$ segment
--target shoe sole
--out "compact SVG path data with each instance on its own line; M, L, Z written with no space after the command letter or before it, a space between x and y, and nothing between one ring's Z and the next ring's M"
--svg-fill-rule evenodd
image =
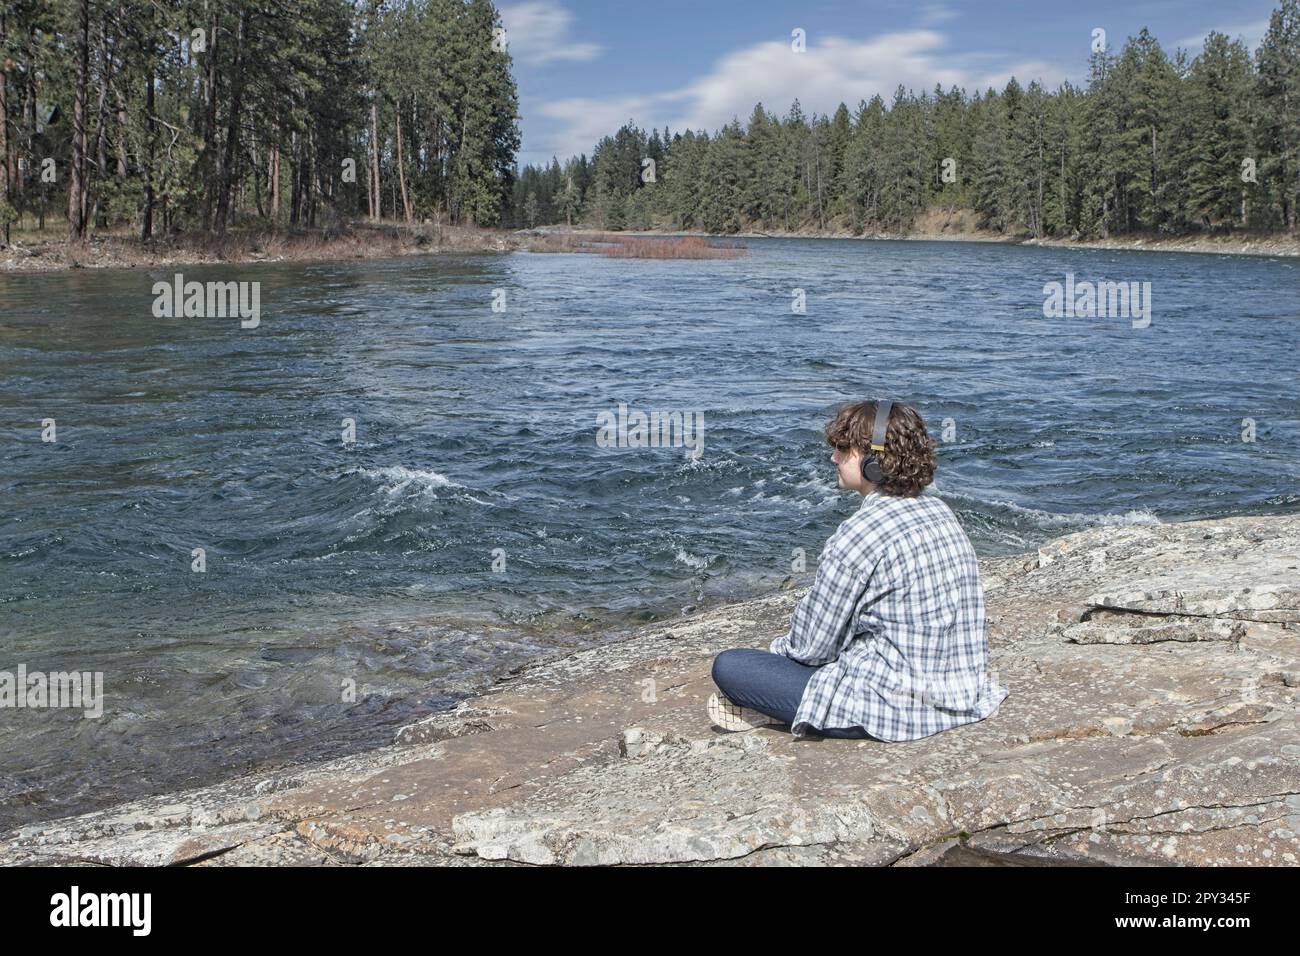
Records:
M714 693L709 698L706 707L708 715L714 726L729 732L737 732L751 730L772 723L773 718L754 710L737 705L720 694Z

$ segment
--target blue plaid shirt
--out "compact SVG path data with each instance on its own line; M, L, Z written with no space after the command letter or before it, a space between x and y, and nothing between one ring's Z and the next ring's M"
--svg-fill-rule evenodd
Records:
M794 610L789 633L770 642L770 651L818 668L806 686L791 728L797 738L808 730L861 726L874 737L887 741L914 740L989 717L1009 694L986 674L987 648L983 594L976 555L955 514L935 496L899 497L872 491L826 542L811 589Z

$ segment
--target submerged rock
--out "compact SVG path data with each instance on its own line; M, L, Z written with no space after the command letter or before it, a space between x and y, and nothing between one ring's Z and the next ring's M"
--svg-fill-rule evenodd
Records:
M711 729L704 712L713 655L730 646L762 647L785 626L800 592L786 592L646 628L633 639L527 665L482 697L401 730L390 747L330 762L252 776L23 829L0 837L0 859L8 863L438 865L609 864L732 865L1297 864L1300 856L1300 516L1096 528L1057 539L1030 555L983 559L992 671L1011 693L994 716L919 741L796 739L780 726L727 735Z

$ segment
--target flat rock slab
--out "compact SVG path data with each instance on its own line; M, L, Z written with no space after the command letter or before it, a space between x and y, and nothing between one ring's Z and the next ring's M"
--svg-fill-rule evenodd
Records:
M938 865L1069 864L1296 865L1300 853L1300 517L1263 517L1161 525L1103 527L1059 538L1031 554L980 561L987 594L991 670L1011 694L989 719L908 743L793 737L779 725L731 735L715 731L705 716L712 658L728 646L762 647L786 627L799 592L786 592L646 628L627 641L532 662L456 709L400 729L391 746L341 759L256 775L13 831L0 838L0 859L7 863L255 865Z

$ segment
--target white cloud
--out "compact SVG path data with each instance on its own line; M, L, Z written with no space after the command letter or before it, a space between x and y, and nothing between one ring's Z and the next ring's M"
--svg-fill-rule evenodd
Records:
M575 16L555 0L528 0L521 3L499 7L509 52L514 59L524 64L536 66L558 61L585 61L593 59L603 51L598 44L577 42L569 38Z
M630 119L644 128L661 127L665 124L657 119L666 103L673 94L652 95L602 99L583 97L568 98L539 104L537 112L560 122L560 128L547 138L550 147L542 150L548 157L553 154L562 159L584 153L590 156L593 147L600 138L612 134Z
M1269 19L1265 18L1258 20L1229 26L1208 28L1203 34L1187 37L1176 42L1168 52L1172 53L1174 48L1180 47L1193 54L1200 53L1206 36L1212 29L1224 34L1231 40L1242 39L1251 53L1255 53L1268 29Z
M957 86L972 94L990 87L1001 88L1013 74L1024 86L1036 78L1052 89L1066 77L1061 68L1039 60L1009 61L995 54L954 54L946 51L947 37L937 31L920 29L855 40L837 36L809 37L806 53L793 53L787 40L764 42L726 54L706 74L676 89L636 96L570 98L538 105L538 112L558 123L547 152L563 156L589 153L596 141L631 119L644 129L669 127L675 132L690 129L714 131L737 117L744 123L757 102L782 116L797 97L805 113L831 113L841 101L851 108L879 93L888 103L899 84L918 92Z
M946 5L938 3L928 3L921 6L921 22L926 25L932 25L957 18L959 13Z

